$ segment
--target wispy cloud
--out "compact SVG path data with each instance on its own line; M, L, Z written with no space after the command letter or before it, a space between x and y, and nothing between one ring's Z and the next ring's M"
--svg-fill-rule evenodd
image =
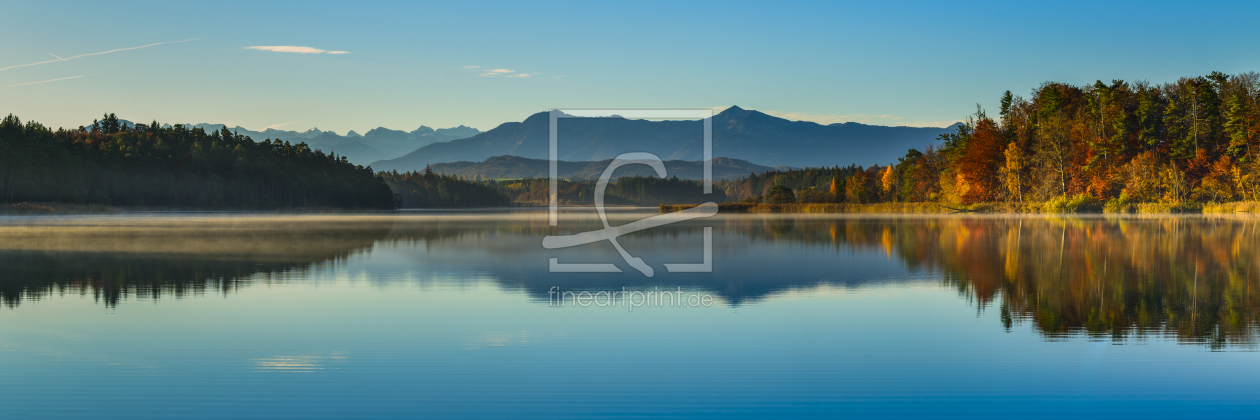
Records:
M262 131L265 131L269 129L276 129L280 127L298 123L299 121L296 121L292 122L276 124L275 124L264 127Z
M962 120L951 120L929 121L914 119L888 114L874 115L861 113L853 114L814 114L799 112L782 112L770 110L762 110L761 112L777 117L791 120L808 121L826 125L838 123L853 122L875 125L916 127L946 127ZM724 109L727 107L719 107Z
M244 49L289 53L312 54L348 54L348 51L332 51L303 46L251 46Z
M498 68L500 69L489 69L480 74L480 76L488 77L492 77L511 74L516 72L514 70L506 69Z
M15 68L35 66L50 63L68 61L83 57L100 55L123 51L141 49L160 45L181 43L199 40L200 38L179 41L155 43L136 47L121 48L107 51L77 55L63 58L57 56L50 53L49 54L58 59L50 60L27 64L16 65L0 68L0 71L3 71Z
M29 85L45 83L63 80L74 79L84 77L88 75L80 75L78 76L74 76L54 79L39 81L23 83L16 84L5 86L0 86L0 89Z
M478 75L482 77L501 77L523 79L535 77L541 74L537 72L519 72L515 70L503 68L488 68L484 69L480 66L476 65L466 65L461 67L466 70L478 72Z

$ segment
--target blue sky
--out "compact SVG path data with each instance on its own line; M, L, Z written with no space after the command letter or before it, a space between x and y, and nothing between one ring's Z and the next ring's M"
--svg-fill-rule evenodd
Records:
M1260 70L1258 6L1252 3L1119 2L1115 3L913 2L462 2L458 3L283 1L213 2L68 2L6 1L0 25L0 112L59 126L79 126L109 111L136 121L227 123L252 128L365 130L380 126L397 129L467 125L485 130L550 108L704 108L737 105L793 118L826 122L855 121L887 125L944 125L965 118L979 103L992 111L1004 89L1022 95L1048 79L1079 84L1101 79L1147 80L1158 83L1217 70L1229 73ZM295 46L346 54L280 52L246 48L253 46ZM167 42L159 45L63 60L68 57Z

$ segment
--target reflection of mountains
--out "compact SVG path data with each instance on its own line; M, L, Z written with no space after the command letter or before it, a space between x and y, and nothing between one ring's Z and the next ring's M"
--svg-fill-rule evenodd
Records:
M942 274L945 282L984 309L996 307L1006 328L1026 321L1048 338L1083 335L1121 340L1160 335L1213 347L1254 346L1260 329L1260 271L1260 239L1257 220L1217 218L950 218L877 218L743 217L717 220L716 254L736 254L716 261L714 275L678 280L649 279L630 271L625 276L583 275L500 275L500 283L513 283L543 301L552 285L565 290L614 290L622 287L681 286L708 290L733 303L761 299L786 290L822 285L857 286L890 278L856 265L880 254L895 258L903 271ZM636 233L647 244L695 236L695 227L676 227ZM781 261L790 255L835 248L834 259L846 259L840 267L817 267L819 261ZM495 228L534 239L553 231L542 223L513 223ZM423 232L395 228L392 238L403 238ZM722 249L723 244L749 247L745 254ZM783 255L767 253L787 249Z
M397 222L387 240L444 251L449 258L472 253L490 254L485 260L461 262L486 271L490 278L505 287L524 291L537 300L546 301L553 286L565 291L669 288L698 289L713 293L727 303L736 305L757 301L782 292L823 285L852 287L881 282L907 280L904 265L888 261L882 253L874 264L867 263L864 257L875 256L873 251L857 255L839 253L841 246L818 238L817 244L837 252L821 252L821 264L818 255L803 257L775 244L782 241L795 242L811 239L805 233L813 230L806 223L789 218L764 219L740 217L668 225L621 237L620 242L633 256L640 257L657 270L657 276L649 278L628 267L609 242L599 242L565 250L546 250L540 244L545 235L568 234L602 228L597 218L577 216L565 218L563 229L550 227L544 217L531 220L430 223ZM714 273L666 273L662 263L699 263L703 258L702 226L714 226ZM550 273L548 267L549 258L558 256L565 263L584 262L616 263L626 272L620 273ZM614 226L645 217L638 214L633 216L609 215Z
M544 302L552 285L567 290L608 290L679 286L709 291L734 304L764 299L785 291L822 285L849 287L904 278L910 273L935 273L984 310L998 310L1006 327L1026 322L1048 337L1083 335L1121 339L1163 335L1216 348L1255 344L1260 324L1260 266L1257 220L1193 218L892 218L728 217L714 220L715 274L664 275L649 279L633 271L611 275L547 273L547 258L557 252L540 248L541 236L595 229L599 221L589 218L562 230L549 227L543 217L497 215L485 217L419 218L374 217L285 220L277 218L86 224L61 223L38 227L0 227L0 299L10 306L51 293L91 293L110 306L129 295L144 297L179 296L231 290L246 281L281 281L318 265L339 264L354 255L380 251L380 245L407 253L405 266L448 265L477 270L505 287L521 290ZM662 262L698 262L699 254L686 256L701 240L697 226L669 226L622 237L624 246L656 267ZM566 261L623 263L607 243L587 245L585 253L560 254ZM367 263L368 278L378 281L407 277L375 276Z

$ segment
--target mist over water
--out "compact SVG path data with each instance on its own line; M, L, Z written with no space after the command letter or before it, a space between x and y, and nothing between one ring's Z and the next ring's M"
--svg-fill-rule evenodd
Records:
M555 251L542 248L542 237L596 229L602 225L589 209L568 209L559 227L548 226L546 211L369 213L338 215L221 214L153 214L100 217L0 218L0 373L0 401L12 415L55 404L54 414L131 417L186 417L487 417L587 417L621 413L694 417L753 417L784 411L804 416L951 414L1000 414L1016 407L1031 417L1256 413L1259 394L1260 271L1258 219L1246 217L1070 217L725 215L638 232L619 239L628 252L657 268L651 279L630 268L607 241ZM674 291L713 298L711 306L556 305L555 292ZM713 226L713 273L666 273L663 263L700 263L704 226ZM568 263L616 263L623 273L548 273L549 257ZM653 215L655 210L612 211L614 226ZM83 389L95 389L94 400L58 403Z

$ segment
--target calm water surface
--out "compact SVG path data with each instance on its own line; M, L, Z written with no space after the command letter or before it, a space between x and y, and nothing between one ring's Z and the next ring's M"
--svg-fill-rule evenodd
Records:
M542 236L590 230L599 223L583 211L568 212L560 228L548 227L545 211L329 216L253 215L136 215L60 218L0 218L0 418L277 418L340 418L841 417L1194 417L1255 418L1260 416L1260 353L1256 353L1260 304L1260 218L1162 217L1151 218L728 216L641 232L621 238L626 249L658 269L651 279L628 267L608 242L561 250L542 249ZM556 292L671 291L687 299L712 298L712 305L559 304ZM703 226L713 226L713 273L665 273L662 264L702 261ZM548 273L550 256L566 262L615 262L624 273ZM652 215L651 211L624 211L614 225Z

